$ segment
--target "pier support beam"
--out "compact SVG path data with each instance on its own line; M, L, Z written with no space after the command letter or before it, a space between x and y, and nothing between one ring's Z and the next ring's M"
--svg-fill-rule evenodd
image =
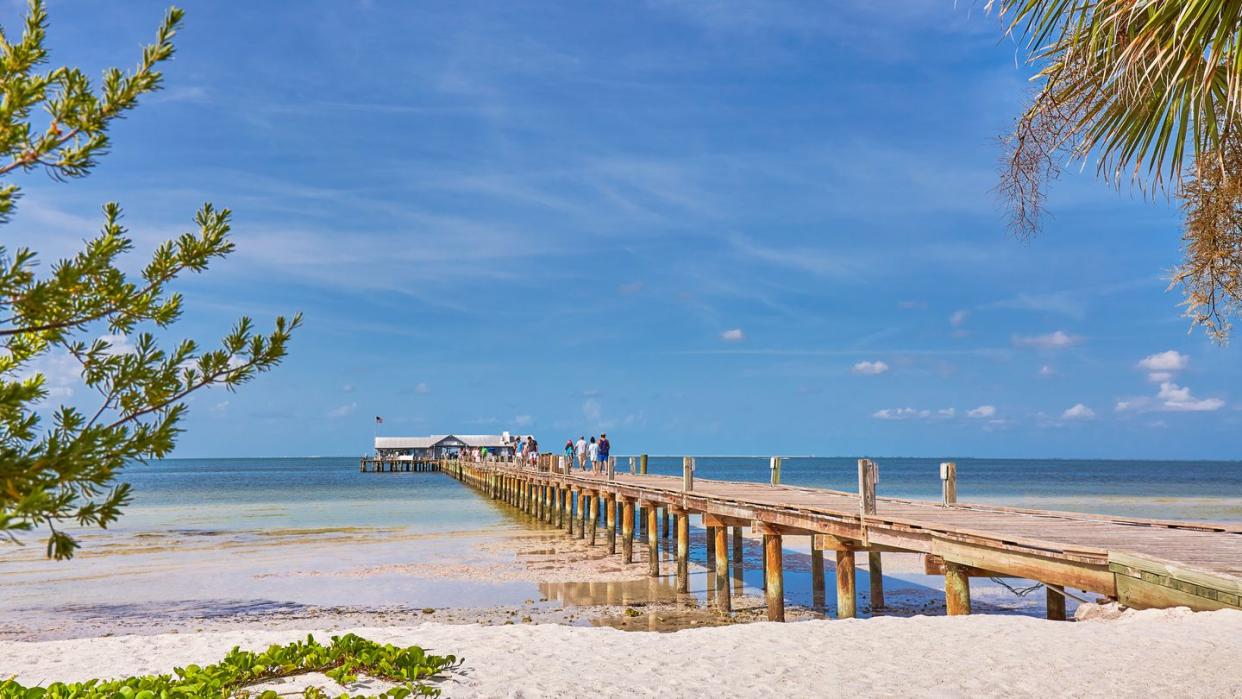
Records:
M593 492L588 495L589 503L589 527L588 542L590 546L594 546L596 542L596 534L599 517L599 495Z
M650 503L644 508L647 514L648 566L648 573L650 577L659 577L660 573L658 516L657 508Z
M812 599L814 608L822 613L826 605L826 596L824 562L824 553L822 548L812 535L811 549Z
M715 594L718 612L731 612L731 606L729 576L728 531L727 526L718 526L714 528L715 550Z
M605 515L608 538L608 552L611 556L616 553L617 532L617 521L616 500L614 495L610 494L605 496L604 503L606 510Z
M1049 620L1055 620L1064 621L1066 618L1066 599L1064 595L1064 587L1059 585L1045 584L1046 592L1046 615Z
M855 565L855 553L851 550L837 550L836 556L837 618L855 618L856 614Z
M708 523L708 517L705 513L702 520L705 530L706 552L706 562L709 569L714 565L715 553L715 538L714 527Z
M670 538L670 515L667 505L662 510L662 538L666 540Z
M772 534L764 533L764 542L766 587L767 615L769 621L785 621L785 615L783 593L783 565L782 536L778 534Z
M868 556L870 599L870 606L872 610L880 610L885 608L884 590L883 581L883 569L881 555L880 551L870 551Z
M945 561L945 592L947 615L968 615L971 611L971 606L969 582L969 571L967 567L953 562Z
M688 513L684 510L677 513L676 520L676 549L677 593L689 593L688 573L689 559L689 524Z
M579 524L578 529L578 539L585 539L586 535L586 497L585 491L579 490L577 499Z
M622 528L623 563L627 564L631 564L633 560L634 522L634 503L632 499L628 498L622 498L623 505Z

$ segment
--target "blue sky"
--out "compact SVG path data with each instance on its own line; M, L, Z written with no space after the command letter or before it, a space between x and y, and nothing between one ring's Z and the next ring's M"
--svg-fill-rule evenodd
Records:
M38 173L21 178L26 194L5 241L35 243L48 263L96 230L102 201L120 200L140 251L186 228L203 200L234 209L236 255L180 287L188 298L180 332L209 341L243 312L266 324L277 314L301 310L307 318L285 365L233 394L217 391L196 396L178 456L350 455L367 449L379 414L386 434L533 431L546 447L578 434L609 432L618 453L1241 458L1242 378L1238 353L1188 331L1167 277L1179 254L1179 214L1168 202L1109 188L1075 166L1051 191L1046 231L1028 244L1008 237L993 188L999 152L995 140L1019 110L1028 84L1016 47L973 2L809 3L656 0L590 3L190 3L166 88L113 130L114 150L87 180L58 184ZM132 64L164 11L161 3L51 3L53 61L89 68ZM53 358L46 367L59 397L90 399ZM11 31L19 14L11 4L0 17Z

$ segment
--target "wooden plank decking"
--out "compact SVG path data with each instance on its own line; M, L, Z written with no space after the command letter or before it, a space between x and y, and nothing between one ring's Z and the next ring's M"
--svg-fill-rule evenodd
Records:
M862 514L858 493L782 485L696 479L688 492L681 477L619 473L612 477L580 472L564 473L496 463L490 464L454 464L443 469L482 488L518 487L524 494L526 505L535 509L568 492L570 508L580 495L610 503L631 502L640 507L706 515L714 524L754 526L767 536L812 535L823 548L849 552L911 551L937 556L957 574L966 568L1038 580L1050 586L1064 586L1100 593L1135 607L1189 606L1195 609L1242 608L1242 525L1141 519L982 505L940 503L877 497L874 513Z

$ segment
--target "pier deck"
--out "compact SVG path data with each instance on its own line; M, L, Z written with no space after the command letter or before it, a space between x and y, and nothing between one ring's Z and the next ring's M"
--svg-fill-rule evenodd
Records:
M666 516L702 515L715 548L727 547L726 528L746 526L759 530L776 549L767 562L769 578L779 575L780 536L813 536L813 553L835 550L839 565L851 569L855 552L867 552L878 566L881 553L897 551L928 554L945 571L949 613L969 612L969 576L992 575L1033 579L1048 585L1050 615L1064 598L1055 598L1066 587L1102 594L1135 608L1185 606L1200 610L1242 607L1242 525L1141 519L981 505L935 503L796 486L622 473L612 475L532 469L506 463L455 463L442 469L499 497L516 487L521 504L536 513L566 517L549 503L568 508L572 531L575 503L581 509L596 500L600 512L615 504L606 522L616 528L626 512L665 510ZM853 603L852 579L838 586L838 602ZM783 604L769 599L770 617L783 616ZM649 522L634 514L636 532ZM727 554L718 571L727 573Z

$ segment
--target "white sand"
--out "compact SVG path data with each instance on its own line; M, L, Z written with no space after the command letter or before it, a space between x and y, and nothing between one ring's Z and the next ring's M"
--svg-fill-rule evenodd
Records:
M443 684L447 696L531 697L600 694L607 696L960 696L1149 696L1242 697L1242 612L1190 613L1184 610L1129 612L1114 621L1068 623L1012 616L884 618L783 624L763 623L655 634L545 624L491 627L429 624L407 627L355 629L356 633L380 642L421 645L433 652L464 656L464 667ZM0 676L16 675L25 684L137 673L168 672L174 665L214 662L233 645L256 649L304 636L298 631L243 630L35 642L0 641Z

